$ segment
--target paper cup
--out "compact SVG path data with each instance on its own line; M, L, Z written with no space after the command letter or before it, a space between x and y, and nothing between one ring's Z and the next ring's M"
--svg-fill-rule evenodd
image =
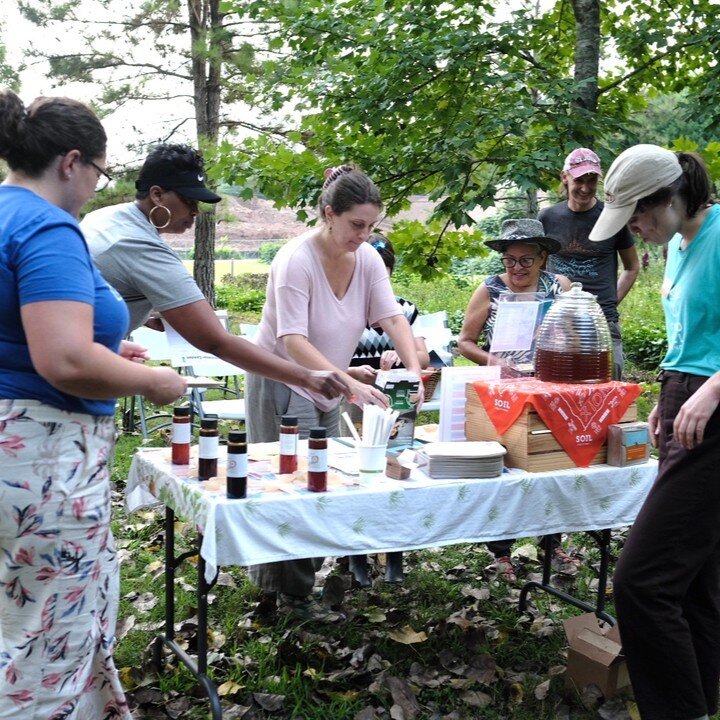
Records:
M386 467L386 460L387 444L372 446L357 445L358 455L358 466L361 479L369 479L378 478L384 476Z

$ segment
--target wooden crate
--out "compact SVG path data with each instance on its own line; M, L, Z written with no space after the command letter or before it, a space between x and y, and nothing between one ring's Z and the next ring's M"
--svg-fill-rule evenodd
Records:
M563 449L532 406L528 402L515 423L502 436L497 433L472 385L466 384L466 415L465 432L467 440L496 440L506 447L505 465L533 472L577 467L575 463ZM637 407L634 401L619 422L633 422L637 420ZM605 444L591 461L591 465L605 463L607 458L607 448Z

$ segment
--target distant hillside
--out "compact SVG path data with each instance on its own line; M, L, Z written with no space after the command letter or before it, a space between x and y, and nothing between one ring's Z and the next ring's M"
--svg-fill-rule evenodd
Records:
M302 233L308 227L296 219L294 210L288 209L277 210L270 201L257 198L247 201L230 196L225 196L218 210L217 240L219 244L222 238L227 238L223 242L236 250L249 252L256 251L262 242L287 240ZM419 197L414 200L411 210L400 214L394 219L426 219L432 210L432 205L424 198ZM194 242L194 230L181 234L167 234L162 237L174 248L180 250L186 250L192 247ZM382 227L391 227L391 222L384 222Z

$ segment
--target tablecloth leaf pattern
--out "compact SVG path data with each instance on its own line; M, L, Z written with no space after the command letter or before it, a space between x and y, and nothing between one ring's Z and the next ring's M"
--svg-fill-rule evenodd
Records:
M365 527L365 522L364 518L359 518L353 523L352 530L357 534L363 534Z
M246 500L227 500L225 493L177 473L169 461L168 449L146 449L138 451L132 463L127 486L127 504L130 511L161 501L202 533L201 553L206 561L206 577L211 581L218 567L231 564L246 565L300 558L406 550L465 542L483 542L511 537L528 537L579 530L594 530L631 524L654 480L658 467L654 461L627 468L595 465L578 473L577 469L532 473L513 469L496 478L433 481L416 468L408 481L378 479L366 485L333 485L329 491L318 496L297 486L293 492L266 492L257 490Z

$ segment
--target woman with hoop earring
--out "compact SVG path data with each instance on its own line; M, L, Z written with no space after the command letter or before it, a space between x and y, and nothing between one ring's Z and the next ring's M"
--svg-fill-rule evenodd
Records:
M149 153L139 173L134 202L106 207L88 214L81 223L94 262L104 277L124 299L130 312L130 332L144 324L158 330L164 329L159 320L149 320L152 310L157 311L184 338L194 346L232 364L279 381L301 386L330 399L350 394L348 383L339 372L311 370L278 357L243 338L231 334L218 322L213 309L177 254L161 237L167 233L181 233L191 228L199 211L198 202L217 203L222 198L206 187L203 157L188 145L160 144Z

